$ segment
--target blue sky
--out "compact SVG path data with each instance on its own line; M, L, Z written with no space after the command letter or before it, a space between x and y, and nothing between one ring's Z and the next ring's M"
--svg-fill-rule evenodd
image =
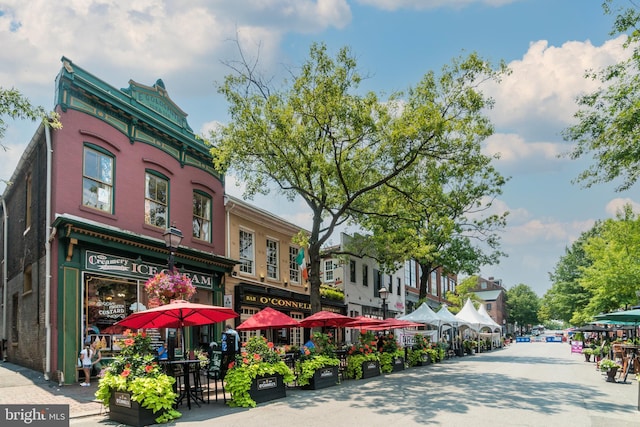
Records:
M233 39L238 39L249 58L255 58L259 47L260 65L266 75L282 78L285 68L294 68L306 58L311 42L325 42L332 52L345 45L350 46L366 79L361 89L387 94L414 86L427 71L437 71L454 58L474 51L493 62L506 61L513 73L498 86L492 85L482 89L496 100L496 108L489 113L497 132L482 145L485 153L502 155L495 167L511 178L494 209L510 211L509 223L502 236L503 249L509 256L498 265L484 267L480 274L502 279L507 288L524 282L541 296L551 286L548 275L568 246L597 220L612 217L625 202L637 205L637 186L624 193L614 193L614 184L584 189L570 181L589 164L589 159L574 161L556 156L571 149L559 133L574 122L575 97L596 87L582 77L585 69L597 69L625 58L621 40L609 36L612 18L603 14L600 1L568 0L267 0L212 1L138 0L129 3L116 0L10 0L0 1L0 87L16 87L35 103L52 109L54 82L63 55L117 88L127 87L129 79L150 85L161 77L171 97L188 115L189 124L198 133L228 119L226 103L214 86L230 71L223 63L238 59ZM0 153L0 179L9 179L37 125L12 121L3 142L10 150ZM308 229L311 215L303 204L272 197L255 199L253 203ZM228 177L227 192L241 197L233 176Z

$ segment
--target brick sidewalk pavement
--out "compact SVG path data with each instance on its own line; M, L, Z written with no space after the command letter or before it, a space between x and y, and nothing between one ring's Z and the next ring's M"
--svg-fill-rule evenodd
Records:
M70 418L76 418L104 414L104 409L101 403L97 402L94 395L97 389L97 381L89 387L82 387L78 384L60 386L55 382L46 380L42 373L8 362L1 362L0 367L0 404L68 404Z

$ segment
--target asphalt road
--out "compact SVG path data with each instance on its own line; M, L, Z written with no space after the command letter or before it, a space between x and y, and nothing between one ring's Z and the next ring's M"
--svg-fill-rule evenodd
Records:
M289 389L286 398L261 404L251 409L226 407L221 401L190 410L180 407L183 417L171 425L240 427L263 426L401 427L414 426L563 426L598 426L615 427L640 426L640 412L638 408L639 383L630 375L626 383L607 383L603 373L596 370L595 363L585 363L583 355L570 353L570 346L565 343L516 343L505 349L449 360L438 364L415 368L366 380L348 380L337 386L317 391ZM79 427L116 425L103 416L72 418L71 425Z

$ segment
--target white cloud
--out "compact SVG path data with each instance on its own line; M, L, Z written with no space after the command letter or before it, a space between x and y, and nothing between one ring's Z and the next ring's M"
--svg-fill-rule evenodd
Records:
M485 92L495 98L496 104L490 115L497 129L517 132L526 138L547 139L552 136L558 139L561 130L572 122L577 107L575 100L578 95L595 90L599 83L584 78L585 69L598 69L624 59L629 54L622 49L624 38L620 37L595 47L590 41L569 41L559 47L549 46L547 41L542 40L531 43L528 50L520 60L513 61L507 65L513 72L499 84L488 84Z
M606 205L605 209L606 213L615 218L618 213L622 212L625 205L631 205L632 209L634 213L640 213L640 203L635 201L630 198L614 198Z
M402 9L410 9L421 10L445 7L457 9L476 3L492 6L499 6L516 2L517 0L357 0L358 3L374 7L379 9L392 11Z
M500 162L509 163L513 163L525 161L529 162L533 159L537 159L546 164L551 161L559 161L557 157L564 149L560 144L551 142L526 142L521 135L515 134L498 133L493 135L486 140L483 147L483 152L488 155L492 155L500 154Z

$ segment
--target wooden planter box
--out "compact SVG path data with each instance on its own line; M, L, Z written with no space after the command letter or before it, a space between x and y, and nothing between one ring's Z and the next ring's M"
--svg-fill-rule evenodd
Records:
M310 389L314 390L321 389L337 385L338 381L338 366L328 366L316 370L308 385L301 387L304 389Z
M249 393L250 397L257 403L265 402L286 397L286 390L282 374L272 374L274 375L260 376L253 380Z
M380 366L379 361L366 361L362 363L362 369L363 373L362 378L363 379L374 377L380 375Z
M403 357L395 357L393 361L392 368L392 372L402 371L405 370L405 361Z
M139 404L131 399L131 394L127 392L120 392L114 391L111 395L109 403L109 418L110 420L136 427L141 427L156 424L155 419L163 414L161 411L154 414L152 410L146 408L142 408Z

